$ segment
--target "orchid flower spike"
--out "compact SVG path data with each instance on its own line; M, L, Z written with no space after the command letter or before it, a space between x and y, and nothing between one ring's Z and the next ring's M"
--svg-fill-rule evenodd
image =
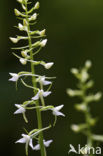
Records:
M49 140L47 141L43 140L44 145L45 147L49 147L52 142L53 142L53 140ZM33 150L37 150L35 151L40 150L40 144L36 144L38 145L34 146Z
M61 116L65 117L65 115L61 112L60 111L64 106L65 105L62 105L49 109L52 110L53 115L57 116Z
M37 94L31 99L33 100L37 100L42 97L46 97L51 94L51 91L43 91L42 89L40 90L39 90Z
M13 77L8 80L11 81L15 82L19 79L19 75L15 73L8 73Z
M53 83L51 81L47 81L45 76L40 76L40 77L36 79L36 81L43 85L48 85Z

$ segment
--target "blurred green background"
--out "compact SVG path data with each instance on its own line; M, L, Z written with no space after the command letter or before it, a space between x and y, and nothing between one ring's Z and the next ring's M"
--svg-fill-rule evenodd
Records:
M55 156L57 155L62 156L66 156L69 149L69 145L70 143L76 146L78 143L85 144L85 138L75 134L70 130L70 123L78 123L84 120L82 114L76 112L73 106L76 100L69 98L66 94L66 90L68 87L75 88L75 80L70 73L70 67L78 67L82 65L86 59L92 59L93 65L91 72L92 77L95 82L95 87L92 91L97 91L99 90L103 92L103 86L102 88L103 80L103 0L53 0L51 1L47 0L41 1L40 14L38 21L38 28L42 29L46 28L47 32L48 43L46 47L42 50L41 54L37 55L37 59L42 59L46 61L55 61L55 66L49 71L45 71L42 67L38 73L45 73L49 76L56 76L57 78L54 83L52 90L53 92L52 96L48 97L46 101L49 104L57 105L64 104L63 112L67 115L63 118L59 117L56 127L44 133L46 140L53 139L54 141L51 145L47 150L49 156ZM16 0L0 0L0 103L0 152L4 155L16 156L20 155L25 156L24 145L18 144L15 145L14 142L22 136L20 136L24 131L24 127L30 130L37 126L36 121L36 114L31 111L31 113L27 113L28 118L30 119L30 125L25 125L21 115L14 116L13 113L15 110L14 104L22 102L33 96L32 92L24 87L20 83L18 91L15 90L15 83L8 82L9 76L8 72L20 72L18 71L29 69L29 67L23 67L19 62L12 54L13 51L10 48L14 46L9 40L9 36L14 36L20 33L12 26L17 25L17 21L14 15L13 8L20 8ZM97 104L95 103L91 104L92 112L94 116L99 116L98 126L93 130L97 133L103 134L103 97L101 102ZM44 126L47 126L49 122L53 120L51 113L43 114L43 122ZM40 156L39 152L32 152L30 149L31 156L34 155ZM36 2L35 0L32 2Z

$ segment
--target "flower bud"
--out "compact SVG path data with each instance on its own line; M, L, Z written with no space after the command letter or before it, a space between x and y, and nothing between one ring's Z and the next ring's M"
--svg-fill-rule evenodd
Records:
M34 13L29 19L29 21L36 20L37 18L37 13Z
M88 70L92 65L92 62L89 60L87 60L85 64L85 66Z
M102 95L102 93L100 92L96 93L94 96L94 100L97 101L101 99Z
M40 44L41 47L45 47L46 43L47 43L47 39L45 39L41 41Z
M81 80L82 82L86 82L88 80L89 76L89 75L86 70L82 70L81 76Z
M22 31L24 30L24 26L20 23L18 25L19 30Z
M43 30L38 32L38 33L40 36L44 36L46 31L45 29Z
M47 69L49 69L53 66L54 62L52 62L44 64L44 67Z
M68 92L69 96L73 97L74 96L82 96L83 94L84 93L80 90L77 90L67 89L67 94Z
M26 26L28 25L28 23L26 19L23 20L23 25Z
M87 81L86 87L89 88L93 87L94 83L91 79L88 83Z
M85 103L81 104L76 104L75 107L78 111L83 111L84 113L87 109L87 107Z
M23 0L16 0L18 1L16 2L23 3Z
M13 43L17 43L19 40L20 39L16 38L10 37L10 39Z
M21 54L23 57L27 57L27 52L26 51L22 51Z
M39 9L40 5L40 4L41 3L37 2L34 7L34 9Z
M16 16L20 16L21 14L21 12L16 9L14 9L14 12Z
M79 73L78 69L74 68L71 69L72 74L77 75Z
M21 64L26 65L27 63L26 59L20 58L20 60Z
M78 133L80 130L80 126L79 126L75 124L71 126L71 128L74 132Z

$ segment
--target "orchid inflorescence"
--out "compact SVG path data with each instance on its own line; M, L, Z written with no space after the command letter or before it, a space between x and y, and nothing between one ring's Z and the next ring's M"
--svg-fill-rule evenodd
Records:
M44 137L43 136L43 131L48 129L52 126L51 125L47 127L43 128L42 125L42 121L41 112L50 110L55 117L54 124L55 125L57 117L58 116L65 116L60 110L62 109L64 105L57 106L55 107L51 105L46 106L44 98L50 95L51 93L50 89L52 85L52 83L51 79L53 79L56 77L48 77L35 74L35 66L40 65L42 65L45 69L49 69L53 66L54 62L37 61L34 60L34 56L39 53L42 48L46 46L47 42L47 39L45 39L45 34L46 30L45 29L40 31L38 30L32 31L30 27L37 23L36 22L38 15L38 14L34 12L40 7L40 3L38 2L29 10L31 3L29 0L17 0L20 4L23 10L23 12L20 11L16 9L14 9L15 14L19 20L20 19L23 23L19 23L16 27L17 28L21 31L25 32L26 35L18 36L14 37L10 37L10 40L15 44L22 40L26 41L27 39L28 45L20 47L12 48L12 49L17 51L17 53L13 53L13 55L17 57L22 65L27 65L25 64L30 63L31 67L31 71L30 72L24 71L17 73L10 73L11 78L8 80L15 82L17 87L18 80L19 81L20 80L22 84L26 87L30 88L33 90L34 96L30 98L32 99L24 102L20 104L15 104L15 105L17 109L14 113L15 114L22 114L24 119L27 124L28 120L26 115L26 111L34 109L36 110L37 116L38 128L33 130L29 132L28 133L26 129L27 134L22 134L22 138L15 143L25 143L26 155L28 155L28 146L29 146L34 150L40 150L41 152L41 156L46 156L46 151L45 147L47 147L51 144L53 140L51 140L45 141ZM32 85L30 85L26 82L25 81L27 77L30 77L32 81ZM38 144L34 146L33 143L34 139L38 141ZM45 86L49 86L46 90L45 92L44 88ZM20 54L17 54L19 50L20 50ZM37 40L34 43L34 39ZM29 7L27 6L30 5Z
M103 136L101 135L97 135L92 132L92 127L96 125L97 119L98 118L93 118L91 113L90 110L90 103L96 102L100 100L102 96L102 93L100 92L95 93L97 94L88 93L90 92L89 89L91 89L93 87L94 83L91 79L90 81L90 74L88 72L92 65L91 61L87 60L85 63L84 67L79 69L75 68L73 68L72 67L71 72L75 77L78 81L77 85L77 89L67 89L67 92L69 96L74 97L78 97L80 100L80 102L75 104L75 109L83 113L85 118L85 122L81 124L73 124L71 127L72 130L76 133L80 133L84 134L87 138L87 146L92 148L95 142L95 141L100 142L102 141L103 143ZM82 152L83 155L85 155L86 150L84 149ZM91 155L92 156L92 152Z

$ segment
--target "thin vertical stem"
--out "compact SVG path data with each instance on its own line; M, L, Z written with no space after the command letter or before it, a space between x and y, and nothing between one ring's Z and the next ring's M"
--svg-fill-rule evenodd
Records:
M82 96L83 102L83 104L84 102L87 108L85 112L85 120L88 127L87 128L87 145L90 147L94 146L93 145L93 141L91 137L92 136L91 127L89 120L90 118L89 119L90 115L89 108L88 109L88 104L85 99L86 95L86 91L82 86L83 94L83 98ZM81 85L84 86L84 84ZM89 155L92 156L92 154Z
M46 156L46 152L43 141L43 132L40 132L39 137L39 141L41 153L41 156ZM42 129L42 122L41 113L39 109L39 101L37 101L36 104L37 108L36 109L37 115L38 125L38 129ZM30 32L30 27L28 18L26 18L28 25L28 33L27 31L28 35L29 49L33 49L32 48L32 42ZM32 80L33 87L36 87L37 84L36 83L35 77L33 75ZM35 69L33 64L31 61L31 70L32 74L35 74ZM31 50L30 53L30 57L32 61L33 59L33 51ZM27 3L26 5L26 14L28 17ZM34 95L36 93L34 89Z

